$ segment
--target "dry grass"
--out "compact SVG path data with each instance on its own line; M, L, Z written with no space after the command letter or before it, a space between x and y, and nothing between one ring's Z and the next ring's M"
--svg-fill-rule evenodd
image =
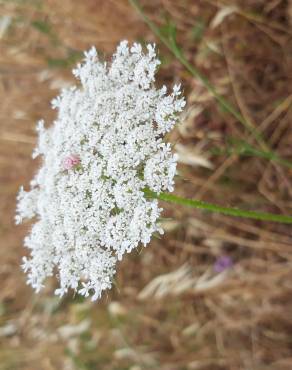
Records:
M165 216L173 219L165 222L166 235L161 239L152 241L151 246L129 256L121 263L115 288L96 305L72 296L60 301L51 295L55 281L50 281L45 292L37 297L25 284L25 278L19 268L25 227L14 227L13 222L15 194L20 184L28 182L35 168L30 156L35 140L34 124L36 120L43 117L49 122L53 117L48 103L61 87L72 81L69 71L83 50L94 44L102 52L110 54L120 39L155 41L154 37L125 0L21 0L0 0L0 91L1 99L0 120L0 174L1 182L0 201L1 215L0 232L1 254L0 329L0 370L100 370L192 370L287 370L292 368L292 232L289 226L239 220L166 205ZM291 123L292 17L292 3L284 0L200 0L144 0L145 10L156 23L163 25L168 14L176 25L179 40L189 60L205 73L220 92L234 102L243 114L261 130L265 139L282 157L291 158L292 127ZM164 63L160 72L161 83L183 82L188 100L188 107L179 126L169 138L176 143L182 159L176 192L186 196L254 209L291 214L292 172L261 158L239 155L239 139L251 144L256 144L242 126L220 108L199 82L190 76L161 45L160 50ZM219 274L214 273L213 266L216 257L227 253L234 260L234 268Z

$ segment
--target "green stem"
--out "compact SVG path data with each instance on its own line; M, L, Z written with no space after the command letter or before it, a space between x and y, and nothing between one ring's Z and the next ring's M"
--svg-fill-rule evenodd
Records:
M244 210L236 208L220 206L215 204L205 202L197 200L183 198L169 193L162 193L158 194L148 189L145 189L144 192L147 197L161 200L173 203L207 211L224 214L230 216L253 219L258 220L275 222L282 223L292 224L292 216L282 215L253 211Z
M206 76L199 71L196 67L189 63L180 49L177 44L174 38L169 39L163 35L159 29L145 14L138 0L129 0L129 3L132 5L152 31L166 46L174 55L179 61L192 75L200 80L206 88L215 98L223 108L227 111L241 123L252 135L261 147L264 150L269 153L271 160L276 162L287 167L292 168L292 163L286 160L281 158L276 154L269 149L269 147L262 138L260 134L256 129L252 123L245 119L241 113L227 100L221 95L217 92L215 88Z

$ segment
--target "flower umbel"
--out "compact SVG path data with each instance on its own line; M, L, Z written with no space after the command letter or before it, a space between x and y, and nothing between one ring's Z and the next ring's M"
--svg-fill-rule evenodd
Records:
M141 243L145 246L149 243L153 232L162 232L157 221L162 210L155 199L149 199L144 196L143 189L147 188L158 193L173 190L173 179L176 169L176 156L172 154L170 145L163 141L163 135L173 128L185 104L179 86L175 86L172 93L168 96L165 85L160 90L154 87L156 68L160 64L153 45L147 45L147 54L143 53L140 43L129 47L127 42L123 40L118 47L110 65L99 61L95 47L85 53L85 61L72 72L81 81L80 85L62 91L59 97L53 100L52 105L59 113L52 127L44 128L43 120L38 124L39 142L33 156L42 155L42 166L31 183L31 190L27 193L22 188L18 196L17 221L35 217L36 221L30 233L25 239L25 245L30 251L30 259L24 258L23 267L28 274L28 282L38 291L42 288L46 278L56 273L61 284L55 293L62 296L70 288L85 296L92 295L93 300L99 298L104 290L110 288L117 261Z

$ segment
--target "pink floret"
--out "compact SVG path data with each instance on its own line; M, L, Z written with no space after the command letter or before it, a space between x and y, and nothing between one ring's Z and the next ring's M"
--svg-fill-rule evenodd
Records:
M63 161L63 165L64 169L69 170L71 169L80 163L80 160L78 156L74 155L68 155Z

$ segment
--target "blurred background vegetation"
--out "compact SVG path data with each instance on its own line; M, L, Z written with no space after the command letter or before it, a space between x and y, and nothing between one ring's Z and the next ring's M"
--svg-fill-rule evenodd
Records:
M188 105L178 126L169 136L180 156L179 173L176 183L176 194L240 208L292 215L292 171L288 161L292 161L292 126L291 122L292 84L292 0L140 0L145 13L158 28L163 37L182 51L186 60L209 79L212 88L231 102L245 122L258 130L263 147L250 129L221 105L201 79L194 77L152 32L135 9L125 0L0 0L0 211L0 258L0 370L193 370L292 370L292 226L231 218L166 204L163 224L166 234L160 239L153 239L151 245L127 256L120 265L115 287L96 304L72 295L60 300L52 295L56 282L53 278L41 294L35 295L25 283L25 277L19 267L23 253L22 240L29 226L15 227L13 222L16 192L21 184L27 184L38 164L32 161L31 153L36 141L35 122L43 117L48 123L55 118L49 102L60 89L74 83L70 70L82 57L82 52L94 44L104 59L108 59L120 40L157 43L161 60L158 83L169 86L182 82ZM274 162L273 155L281 157L286 163Z

